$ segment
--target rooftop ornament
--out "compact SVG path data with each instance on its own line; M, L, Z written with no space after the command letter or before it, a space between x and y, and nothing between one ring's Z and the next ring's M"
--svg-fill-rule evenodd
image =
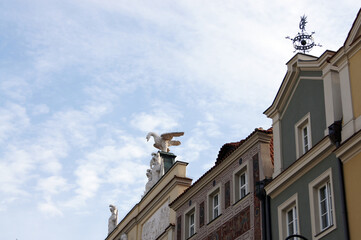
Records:
M306 31L305 27L307 23L307 18L304 14L301 18L299 25L301 32L297 32L299 33L293 38L289 38L291 37L287 36L286 39L290 39L293 43L295 50L294 52L297 52L296 51L304 53L304 54L310 52L314 46L318 46L321 47L323 46L319 44L315 44L313 37L313 34L316 32L311 32L311 34L308 34Z

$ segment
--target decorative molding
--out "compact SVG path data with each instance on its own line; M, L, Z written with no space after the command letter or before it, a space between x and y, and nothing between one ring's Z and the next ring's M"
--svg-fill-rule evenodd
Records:
M331 154L335 147L331 142L329 138L325 137L312 148L308 152L298 159L291 165L280 174L272 181L265 187L266 192L271 198L275 197L296 181L315 166L320 162L326 157Z
M361 152L361 131L360 131L351 137L342 144L339 148L335 150L336 157L341 159L342 163L344 164L355 156Z
M259 143L269 143L272 137L272 135L262 132L256 132L240 146L225 159L222 162L215 166L208 172L203 175L199 181L194 184L183 194L173 202L170 205L172 209L176 210L186 203L187 199L191 199L195 194L201 190L217 176L227 168L235 161L238 161L239 158L249 150Z
M300 234L299 220L299 216L298 199L298 193L296 193L293 195L288 199L280 205L279 205L277 209L278 215L278 225L279 235L279 239L285 239L287 236L287 234L285 234L285 229L287 229L287 223L285 215L287 214L287 212L291 207L296 206L297 216L297 225L298 233L296 234Z
M316 240L320 239L332 231L336 229L335 206L334 190L333 185L332 170L333 169L329 168L319 176L311 182L309 184L309 189L310 211L311 220L312 236L312 240ZM320 215L318 209L319 211L318 200L318 188L324 183L329 181L330 182L332 201L332 225L322 231L319 228Z

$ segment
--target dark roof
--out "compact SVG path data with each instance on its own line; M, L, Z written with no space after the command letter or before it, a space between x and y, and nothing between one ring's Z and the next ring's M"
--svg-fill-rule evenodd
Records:
M226 158L242 144L245 140L242 140L238 142L227 143L223 145L219 151L218 156L216 160L216 165L223 161Z
M272 127L267 130L265 130L261 128L256 128L251 134L244 139L238 142L227 143L222 146L218 154L218 156L216 160L215 165L206 172L188 188L181 194L171 203L168 205L171 205L180 198L190 189L197 184L208 174L214 169L224 160L243 144L245 142L255 134L258 132L260 132L268 134L272 134ZM273 136L271 139L272 144L271 153L272 164L273 162Z

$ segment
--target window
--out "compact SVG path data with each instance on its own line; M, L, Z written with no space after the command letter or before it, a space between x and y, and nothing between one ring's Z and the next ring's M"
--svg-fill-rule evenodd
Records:
M284 239L288 236L296 234L300 234L299 230L298 219L298 197L297 193L296 193L278 207L278 217L279 235L280 233L279 239Z
M233 172L233 175L234 191L233 194L234 198L234 202L236 202L242 199L248 195L249 191L249 184L248 161L243 163Z
M221 213L221 190L221 184L219 184L215 186L208 192L207 196L208 200L208 222L210 222L214 219L218 217Z
M247 174L245 170L239 177L239 198L241 199L246 196L247 192L248 194L247 185Z
M310 112L299 121L295 124L295 128L296 148L296 157L298 158L307 152L312 147L311 138L311 129Z
M308 135L309 129L308 131L308 127L307 125L302 128L302 132L303 146L302 145L303 149L303 154L307 152L309 149L309 140Z
M213 196L213 219L217 217L218 217L219 213L219 194L217 194Z
M195 223L194 218L194 214L193 212L190 216L189 214L189 236L192 236L195 232Z
M318 191L319 193L319 199L320 219L320 223L321 231L331 226L332 224L332 197L330 189L330 182L326 182L325 184L320 187Z
M298 232L297 221L297 215L296 206L294 206L288 211L287 212L287 236L288 236L299 233Z
M196 232L196 220L195 222L196 216L196 211L194 203L186 212L184 217L185 221L185 229L184 231L185 235L185 239L187 239L193 236Z
M334 213L334 199L332 183L332 173L331 168L328 169L318 177L309 183L310 206L312 233L315 239L319 239L335 229L336 225Z

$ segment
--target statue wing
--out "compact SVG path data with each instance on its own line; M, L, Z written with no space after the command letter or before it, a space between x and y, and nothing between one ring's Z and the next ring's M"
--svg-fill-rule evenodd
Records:
M170 133L165 133L161 135L161 138L165 140L170 140L174 137L176 137L183 136L184 134L184 132L172 132Z
M181 142L179 141L171 140L173 141L169 141L169 146L177 146L181 145Z

